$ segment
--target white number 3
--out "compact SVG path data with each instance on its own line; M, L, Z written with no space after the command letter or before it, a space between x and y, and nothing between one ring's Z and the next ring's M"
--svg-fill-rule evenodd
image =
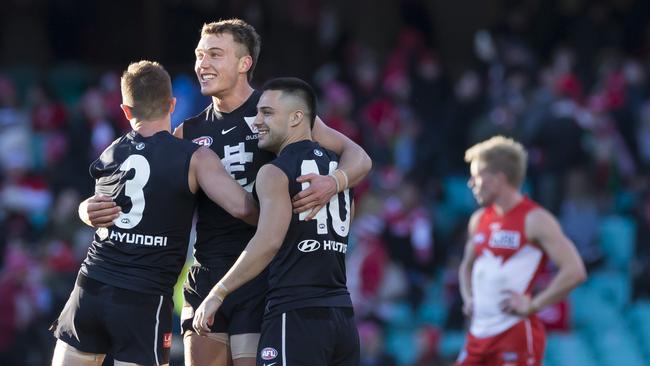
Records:
M132 207L128 213L121 213L119 217L114 221L115 225L123 229L131 229L138 225L142 218L145 205L145 199L143 189L147 183L150 176L150 166L147 160L141 155L131 155L122 163L119 170L126 172L134 168L135 174L133 178L127 181L126 180L124 194L131 199Z

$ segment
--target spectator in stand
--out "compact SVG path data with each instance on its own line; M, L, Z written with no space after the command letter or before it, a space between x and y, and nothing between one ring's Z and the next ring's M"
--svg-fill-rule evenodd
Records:
M598 204L598 198L591 183L591 179L588 172L584 169L575 169L570 172L566 178L565 189L564 187L565 198L561 206L559 217L560 222L566 234L574 243L588 270L593 269L602 263L603 258L598 241L598 225L602 218Z
M400 184L395 195L387 200L384 210L384 219L386 224L383 234L383 240L386 244L390 258L401 266L407 275L409 287L409 301L415 310L423 299L427 279L432 275L433 265L433 233L432 220L428 210L421 202L421 192L416 183L407 179Z

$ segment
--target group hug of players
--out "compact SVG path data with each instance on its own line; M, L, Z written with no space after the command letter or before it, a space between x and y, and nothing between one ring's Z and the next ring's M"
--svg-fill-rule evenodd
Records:
M352 189L371 171L371 160L364 150L345 136L327 127L317 116L315 93L307 83L297 78L275 78L256 91L250 84L260 51L261 39L252 26L237 18L203 25L196 50L195 70L202 94L213 97L208 108L171 131L170 117L176 103L167 71L157 62L143 61L131 64L121 77L122 109L133 130L113 142L90 166L96 193L79 205L80 219L97 229L69 299L51 328L57 339L52 366L101 365L108 353L117 365L169 365L172 325L172 290L185 262L193 216L197 212L194 260L184 287L184 303L181 314L186 366L215 366L360 365L359 339L346 280L345 255L354 207ZM459 273L465 313L472 319L466 342L456 365L541 365L545 344L544 329L534 312L558 301L587 277L582 261L552 215L520 192L527 165L526 151L517 141L498 136L471 147L466 153L471 175L468 185L482 207L471 216L464 258ZM550 258L558 270L548 287L532 295L532 283Z

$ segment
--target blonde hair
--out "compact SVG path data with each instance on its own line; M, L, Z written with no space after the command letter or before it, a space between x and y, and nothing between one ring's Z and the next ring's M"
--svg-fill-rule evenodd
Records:
M481 161L485 163L488 170L495 172L500 172L504 173L509 183L516 187L520 187L525 178L527 163L527 152L522 144L512 139L501 136L495 136L487 140L478 143L466 150L464 160L468 163L475 161Z
M121 90L124 104L128 105L131 109L133 115L136 119L146 121L158 119L164 117L169 111L172 94L171 80L169 75L162 65L156 62L143 60L129 65L126 71L122 74L121 81Z

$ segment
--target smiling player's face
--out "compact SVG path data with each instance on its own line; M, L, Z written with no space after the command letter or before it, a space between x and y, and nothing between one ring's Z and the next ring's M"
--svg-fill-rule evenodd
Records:
M208 96L219 96L231 90L235 87L240 74L239 66L241 59L240 55L244 55L244 46L235 42L230 33L222 33L202 36L195 50L195 70L201 89L202 94Z
M274 90L267 90L261 96L257 105L258 111L255 122L258 132L258 147L267 150L272 151L277 153L284 142L288 139L289 122L291 111L287 102L282 100L282 91Z

